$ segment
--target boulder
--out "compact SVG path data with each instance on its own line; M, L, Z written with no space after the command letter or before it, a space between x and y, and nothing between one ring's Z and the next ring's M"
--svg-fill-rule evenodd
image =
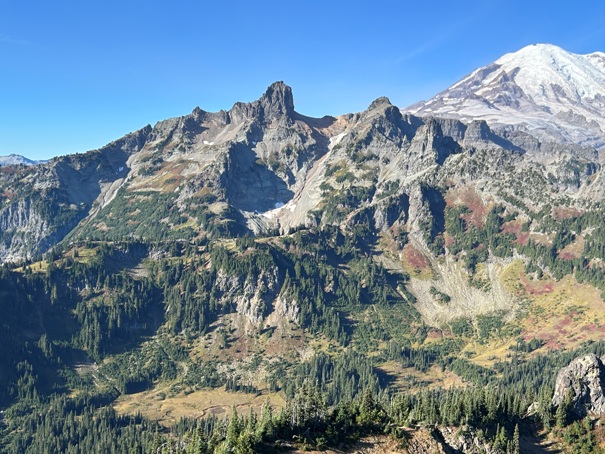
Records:
M564 403L568 399L571 406L570 410L578 416L583 417L589 414L593 414L600 415L605 414L605 397L604 393L605 377L605 367L603 363L603 358L599 358L594 354L589 354L584 356L577 358L568 365L560 370L557 376L554 394L552 400L553 406L558 406Z

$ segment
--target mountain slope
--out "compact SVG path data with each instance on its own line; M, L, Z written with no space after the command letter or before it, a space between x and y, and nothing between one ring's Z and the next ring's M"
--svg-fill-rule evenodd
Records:
M507 127L512 126L527 130L541 139L560 140L601 148L605 145L605 54L600 52L584 55L573 54L553 45L538 44L526 47L516 52L505 55L493 63L478 69L432 99L409 107L405 111L422 116L428 115L466 120L483 119L493 126Z
M214 244L249 235L280 238L304 228L312 233L337 230L349 238L346 245L372 255L372 262L411 276L406 289L417 301L416 308L429 326L441 326L457 318L492 313L513 314L518 301L500 278L509 264L510 252L526 243L520 225L531 225L531 237L552 242L544 219L554 208L583 214L605 192L601 165L592 150L553 144L542 154L544 146L524 133L498 133L484 122L418 117L402 113L385 98L376 99L365 111L340 117L308 118L296 112L290 87L278 81L253 103L236 103L230 110L211 113L197 108L189 115L160 122L87 154L62 157L37 167L8 169L0 173L0 222L1 256L4 261L14 261L82 242L120 242ZM249 323L256 324L268 314L257 315L256 303L239 308ZM504 234L505 242L482 230L489 219L496 234ZM516 222L504 233L504 220ZM159 245L150 254L162 253ZM498 257L490 255L497 245Z
M47 163L34 166L2 167L0 171L0 256L3 261L14 261L35 256L48 250L65 238L81 220L95 211L123 180L129 170L127 163L129 156L141 146L151 128L148 127L109 144L101 149L82 154L77 154L55 158Z

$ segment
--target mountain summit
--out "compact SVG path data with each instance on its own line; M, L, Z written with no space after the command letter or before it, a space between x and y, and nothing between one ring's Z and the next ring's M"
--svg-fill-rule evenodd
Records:
M491 64L476 70L449 88L428 101L416 104L404 110L417 115L443 117L465 120L484 119L492 126L510 126L530 132L541 139L568 141L601 148L605 146L605 54L600 52L584 55L573 54L553 45L545 44L534 44L513 53L507 54Z
M278 81L270 85L259 101L263 109L265 116L273 116L278 117L281 115L286 115L291 116L294 112L294 102L291 88L282 81Z

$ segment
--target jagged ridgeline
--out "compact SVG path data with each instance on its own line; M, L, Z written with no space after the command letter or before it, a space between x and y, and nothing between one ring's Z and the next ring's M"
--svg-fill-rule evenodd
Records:
M257 102L236 104L228 111L209 113L197 108L191 114L146 127L96 151L54 159L41 165L0 167L0 308L6 316L0 324L0 404L4 412L2 449L11 452L98 452L214 449L280 450L279 440L319 447L353 442L362 435L386 432L421 453L422 436L469 453L471 449L518 450L519 434L534 437L534 424L547 429L558 422L550 406L556 373L578 350L603 355L602 336L605 242L601 156L595 149L538 140L520 130L492 129L485 123L405 115L386 98L377 99L362 113L312 119L295 112L291 89L278 81ZM403 428L415 424L439 424L439 435ZM468 432L463 444L456 445L454 434L463 425ZM529 420L526 411L536 401L542 406Z
M338 117L308 118L295 112L290 87L276 82L257 102L236 104L229 110L210 114L197 108L189 115L160 122L154 128L148 126L96 151L52 159L49 163L28 167L2 167L0 216L1 252L4 262L34 257L67 239L127 240L134 239L148 241L242 236L247 233L262 234L284 233L300 228L327 225L368 225L380 233L399 226L412 232L419 223L442 222L443 206L436 206L436 194L463 183L479 190L483 201L506 202L511 208L530 209L565 203L559 192L563 188L591 200L602 195L599 160L594 150L544 143L520 132L497 135L483 122L462 123L454 120L423 119L403 114L385 98L377 99L365 112Z

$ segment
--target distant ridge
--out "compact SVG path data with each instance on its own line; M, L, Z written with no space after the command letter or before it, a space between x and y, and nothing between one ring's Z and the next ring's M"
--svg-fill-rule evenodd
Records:
M48 162L48 160L32 160L21 155L15 154L11 154L7 156L0 156L0 166L21 165L25 165L27 166L40 164Z

